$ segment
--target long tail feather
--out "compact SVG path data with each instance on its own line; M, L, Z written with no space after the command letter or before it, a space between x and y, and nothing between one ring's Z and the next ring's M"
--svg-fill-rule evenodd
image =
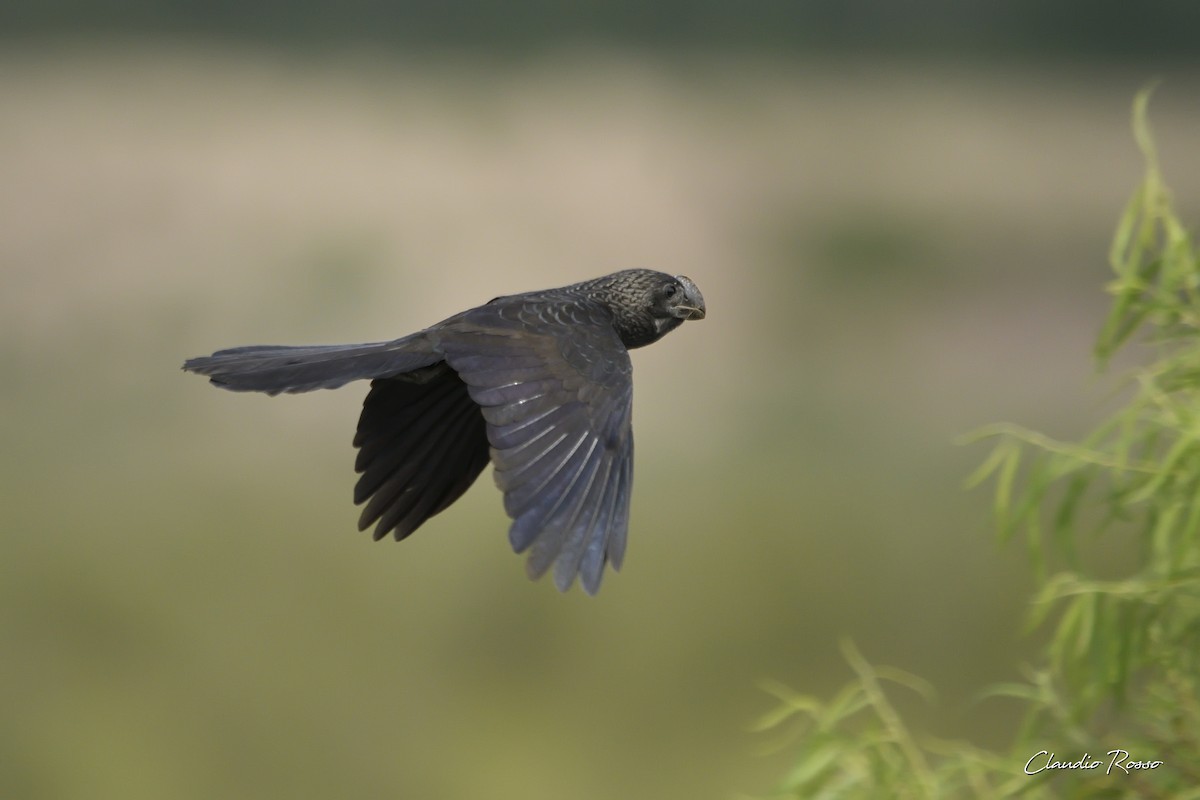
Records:
M257 391L269 394L304 392L322 388L333 389L355 380L385 378L429 366L441 360L441 356L432 350L422 336L416 335L389 342L346 345L314 346L250 346L221 350L210 356L188 359L183 366L184 370L208 376L213 384L234 391Z

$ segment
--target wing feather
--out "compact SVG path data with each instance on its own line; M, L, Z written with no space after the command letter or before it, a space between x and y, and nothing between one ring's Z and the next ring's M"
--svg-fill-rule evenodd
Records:
M407 537L433 515L445 509L471 485L490 459L484 421L466 386L452 370L443 365L419 374L375 381L365 401L354 443L359 449L355 469L361 473L354 492L355 504L366 503L359 520L360 531L375 524L374 538L379 539L393 531L397 540Z
M556 586L565 591L579 574L583 588L591 594L598 588L605 563L620 564L620 557L609 546L624 546L628 522L632 448L630 413L632 396L631 367L628 355L605 311L584 304L567 308L525 300L520 308L484 306L463 318L464 329L440 331L438 341L449 365L456 371L483 412L497 486L504 492L506 512L513 518L509 540L516 552L529 552L527 570L534 578L554 567Z
M561 590L566 588L579 570L585 546L597 528L609 524L604 514L604 504L609 487L609 479L613 466L613 459L596 459L596 470L592 473L585 494L581 496L578 508L575 511L579 518L578 524L572 525L562 545L561 553L555 568L555 583Z
M452 402L461 389L449 381L442 381L423 390L399 385L386 386L368 394L353 443L358 449L355 466L356 472L366 472L369 464L380 479L392 470L412 445L408 440L416 434L434 426L439 415L451 413L457 404ZM377 488L376 476L364 476L356 490L355 502L361 502Z
M594 595L600 587L604 565L609 561L610 548L617 546L623 554L628 525L629 505L632 471L632 461L625 461L618 465L616 479L610 484L605 506L605 519L591 531L579 570L581 582L586 592ZM614 569L619 569L621 558L612 558Z

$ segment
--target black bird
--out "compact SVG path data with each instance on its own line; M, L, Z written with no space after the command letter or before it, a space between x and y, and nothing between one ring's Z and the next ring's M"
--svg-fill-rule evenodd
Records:
M400 541L460 497L491 459L511 524L509 539L516 553L530 550L526 572L537 579L554 563L556 587L565 592L578 574L587 594L598 590L606 561L619 570L625 550L632 479L632 368L627 350L653 343L686 321L705 318L703 295L689 278L636 268L556 289L499 297L411 335L387 342L324 346L251 346L228 349L186 361L183 369L210 377L211 382L225 389L273 394L339 387L360 378L372 380L353 443L357 446L355 504L367 503L358 522L360 531L374 524L376 541L391 532Z

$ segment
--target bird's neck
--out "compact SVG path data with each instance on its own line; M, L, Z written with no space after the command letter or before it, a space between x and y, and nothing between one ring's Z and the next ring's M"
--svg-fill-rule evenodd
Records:
M660 318L637 312L632 312L618 305L608 307L614 318L614 327L626 349L633 349L654 343L681 324L682 320L675 318Z

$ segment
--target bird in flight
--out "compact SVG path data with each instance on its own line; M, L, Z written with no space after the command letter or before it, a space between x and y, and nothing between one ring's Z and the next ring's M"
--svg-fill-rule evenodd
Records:
M252 346L232 348L186 361L183 369L206 376L220 388L276 394L336 388L361 378L372 381L357 426L354 503L365 504L358 523L360 531L373 525L376 541L391 532L399 542L460 498L490 461L510 519L509 541L517 553L528 551L527 573L537 579L553 565L555 586L566 592L577 576L588 595L597 592L606 562L619 570L625 551L632 480L632 365L627 351L653 343L686 321L705 318L703 294L689 278L636 268L560 288L499 297L415 333L388 342L323 346Z

